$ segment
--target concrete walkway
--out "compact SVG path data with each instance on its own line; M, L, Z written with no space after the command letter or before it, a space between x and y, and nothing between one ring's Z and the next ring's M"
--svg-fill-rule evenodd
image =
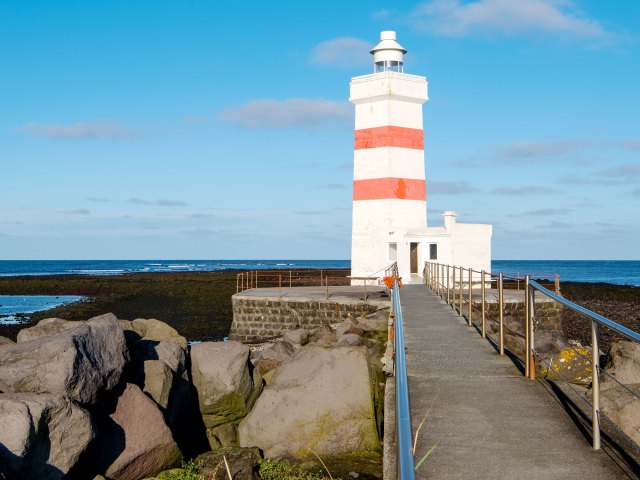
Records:
M595 452L565 411L540 382L526 380L507 356L500 357L491 345L435 295L427 290L424 285L408 285L401 289L401 301L405 327L405 336L410 395L410 405L414 433L432 405L431 410L419 433L415 457L417 462L436 442L437 447L417 472L416 478L433 479L577 479L619 479L636 478L625 473L605 451Z

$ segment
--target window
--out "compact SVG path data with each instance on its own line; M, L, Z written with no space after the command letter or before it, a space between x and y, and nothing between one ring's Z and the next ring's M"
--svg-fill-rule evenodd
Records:
M430 260L437 260L437 244L430 244L429 247Z
M388 257L389 261L397 261L397 243L389 243L389 248Z

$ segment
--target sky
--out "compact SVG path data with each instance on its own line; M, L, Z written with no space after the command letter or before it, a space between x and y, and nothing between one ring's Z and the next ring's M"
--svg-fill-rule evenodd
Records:
M307 2L2 0L0 7L0 259L349 259L350 252L353 163L353 106L348 102L350 78L373 72L371 49L383 30L397 30L399 42L407 49L404 72L428 77L430 100L423 106L429 226L441 226L443 210L457 210L459 223L492 223L494 259L640 259L640 3L636 0L517 0L337 1Z

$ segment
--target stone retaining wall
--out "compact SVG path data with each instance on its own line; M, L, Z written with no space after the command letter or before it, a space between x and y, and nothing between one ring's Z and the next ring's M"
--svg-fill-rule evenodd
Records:
M249 342L280 335L289 330L293 330L297 328L314 329L323 325L339 323L350 317L354 318L374 312L379 309L390 306L390 302L341 301L297 298L244 296L240 294L232 295L233 320L229 336L230 340Z

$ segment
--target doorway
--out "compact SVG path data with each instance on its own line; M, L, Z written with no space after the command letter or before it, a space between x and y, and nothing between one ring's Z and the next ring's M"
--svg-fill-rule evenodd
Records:
M410 242L410 273L413 274L417 274L418 272L418 251L419 243Z

